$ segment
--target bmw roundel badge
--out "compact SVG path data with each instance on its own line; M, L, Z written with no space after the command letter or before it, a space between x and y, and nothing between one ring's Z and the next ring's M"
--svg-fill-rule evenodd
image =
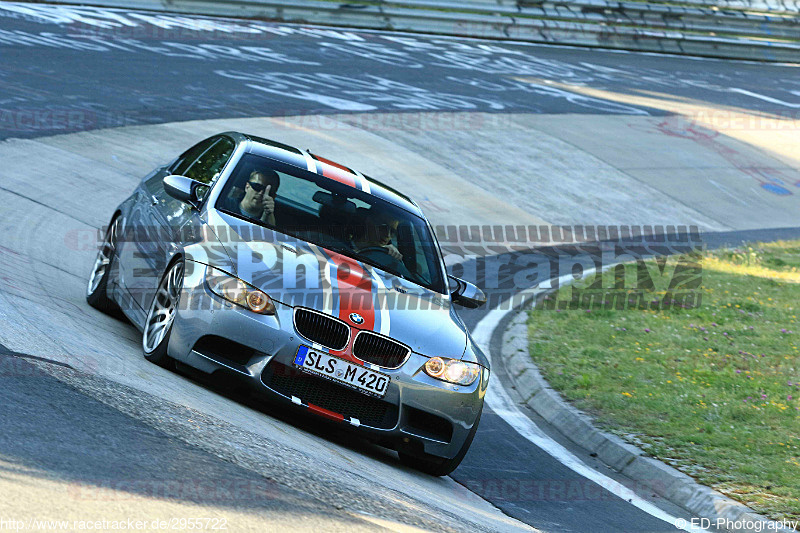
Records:
M359 325L363 323L364 319L360 314L356 313L350 313L349 318L354 324Z

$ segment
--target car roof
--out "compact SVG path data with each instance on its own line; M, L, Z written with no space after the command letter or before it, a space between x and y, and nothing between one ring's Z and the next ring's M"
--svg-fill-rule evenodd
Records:
M351 186L395 205L424 218L421 210L417 204L407 196L375 179L364 175L355 170L323 157L298 148L258 136L234 132L226 132L239 142L249 142L248 152L280 161Z

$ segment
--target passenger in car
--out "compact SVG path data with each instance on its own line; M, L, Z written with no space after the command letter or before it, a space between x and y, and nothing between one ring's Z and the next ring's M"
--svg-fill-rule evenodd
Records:
M244 186L244 191L237 187L233 189L225 205L226 209L239 213L251 219L259 219L271 225L276 225L275 212L275 199L280 183L280 176L273 170L256 170L251 172ZM236 195L240 198L238 202Z

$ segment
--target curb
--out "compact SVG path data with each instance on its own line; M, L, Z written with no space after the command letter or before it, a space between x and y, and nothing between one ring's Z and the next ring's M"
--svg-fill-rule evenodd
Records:
M795 530L757 514L746 506L696 482L693 478L649 456L645 452L615 436L600 430L594 426L591 418L567 403L549 386L530 357L528 347L527 312L518 312L512 318L502 336L503 341L500 353L508 375L523 403L544 419L572 442L593 454L610 467L697 517L707 519L713 524L727 524L735 527L718 527L720 531L735 533L746 533L754 530L746 526L757 522L761 531L774 531L788 533Z

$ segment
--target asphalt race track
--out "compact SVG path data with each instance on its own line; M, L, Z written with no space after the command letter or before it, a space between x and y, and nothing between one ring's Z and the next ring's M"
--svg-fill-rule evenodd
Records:
M43 519L98 517L227 517L232 530L322 529L341 530L538 530L558 532L676 531L665 517L692 518L686 512L650 494L639 494L649 505L637 505L611 487L588 480L524 437L488 406L465 463L448 478L435 480L400 466L394 453L360 442L309 419L297 419L197 375L168 372L142 360L138 332L125 322L98 314L84 303L84 286L94 254L95 232L147 171L203 137L234 128L302 145L360 170L417 197L433 224L674 224L700 227L712 245L798 236L800 175L796 136L800 106L800 71L798 67L295 26L261 22L0 2L0 318L0 494L0 517L33 515ZM527 288L515 283L515 268L489 247L486 260L450 257L491 293ZM540 430L616 483L634 485L574 447L534 416ZM503 368L493 342L494 388L503 386ZM462 313L473 329L486 315L486 309Z
M88 129L200 119L375 111L485 111L489 112L659 114L659 110L575 94L547 81L586 86L626 94L665 93L677 99L691 99L780 114L796 109L800 82L794 68L787 67L623 53L615 53L473 41L271 25L259 22L211 22L191 17L141 13L125 15L104 10L81 12L79 8L7 3L1 8L3 59L1 106L5 112L18 111L4 117L0 130L2 137L30 137ZM28 123L21 112L47 109L57 112L84 112L85 123Z

